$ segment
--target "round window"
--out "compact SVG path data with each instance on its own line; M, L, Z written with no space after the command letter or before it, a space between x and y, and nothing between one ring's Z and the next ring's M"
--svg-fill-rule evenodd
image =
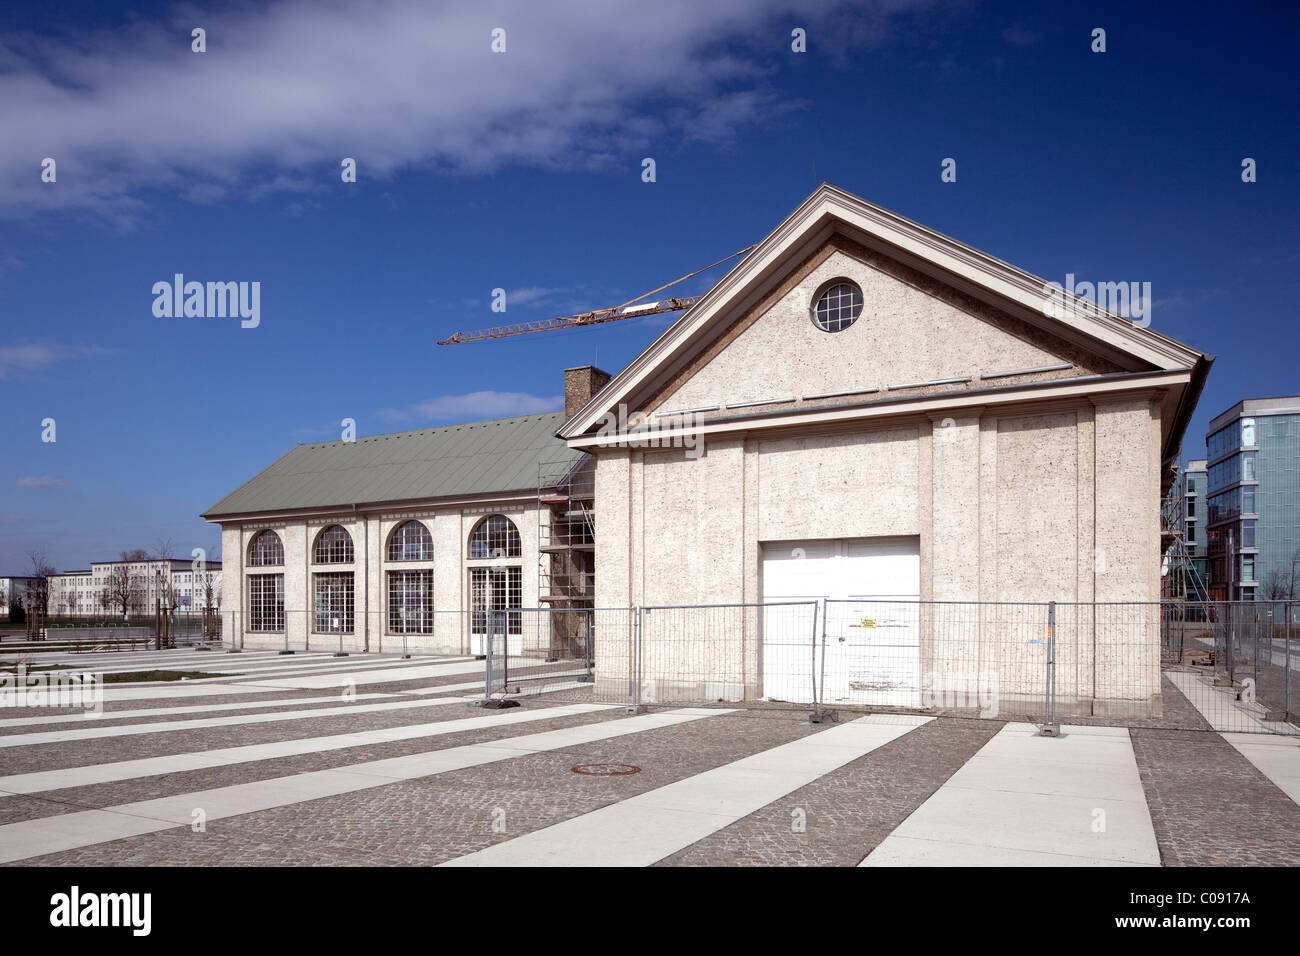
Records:
M834 280L823 288L814 300L811 316L813 323L820 329L827 332L837 332L849 327L856 321L863 309L863 296L860 288L855 284L847 280Z

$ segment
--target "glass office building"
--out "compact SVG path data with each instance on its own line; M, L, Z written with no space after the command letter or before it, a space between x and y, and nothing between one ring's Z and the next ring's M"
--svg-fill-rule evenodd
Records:
M1211 421L1207 436L1206 483L1206 551L1210 597L1219 600L1300 599L1300 396L1242 401Z

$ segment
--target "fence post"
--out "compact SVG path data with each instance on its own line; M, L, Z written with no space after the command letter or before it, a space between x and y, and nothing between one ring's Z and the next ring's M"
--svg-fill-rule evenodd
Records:
M813 602L813 618L810 645L811 656L810 665L810 676L812 695L813 712L811 718L812 722L820 722L821 714L821 708L819 704L817 670L817 635L818 613L823 599Z
M1179 634L1177 663L1182 664L1185 660L1185 636L1187 627L1186 604L1185 600L1179 606Z
M1048 603L1048 610L1045 677L1045 711L1044 724L1040 729L1039 736L1060 737L1060 729L1056 714L1055 649L1056 602L1052 601Z
M1291 717L1291 615L1295 609L1290 604L1282 605L1282 613L1287 615L1287 627L1286 634L1283 638L1283 645L1286 650L1282 662L1286 669L1282 671L1282 721L1290 721Z
M627 712L634 714L642 713L641 694L642 617L643 608L635 606L632 610L633 618L633 639L631 668L632 674L632 703Z
M508 662L509 658L508 637L508 626L502 626L503 645L502 657L503 693L508 692ZM489 623L489 645L495 645L496 626L508 624L506 616L506 612L498 609L488 613L493 623Z
M592 608L583 610L583 618L585 622L584 647L584 675L577 680L583 683L594 683L594 639L596 631L594 620L596 609Z
M1235 685L1235 651L1234 647L1238 613L1236 605L1230 602L1227 608L1229 625L1227 630L1226 641L1227 670L1230 687Z
M819 682L822 689L821 693L824 700L824 690L826 683L826 668L827 646L829 603L829 598L822 597L821 652Z
M828 614L827 598L823 597L814 602L814 614L812 640L812 659L813 713L810 718L810 723L822 723L828 720L837 721L837 715L827 712L824 707L826 638L827 628L826 623ZM818 626L818 613L820 609L821 660L819 665L817 652Z
M484 635L485 682L484 695L485 702L491 698L493 683L493 663L492 644L490 628L490 618L491 614L489 610Z

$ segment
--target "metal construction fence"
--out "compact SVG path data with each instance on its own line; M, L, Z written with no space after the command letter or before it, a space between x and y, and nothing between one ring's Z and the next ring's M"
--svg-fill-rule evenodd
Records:
M63 619L40 626L37 640L53 644L70 642L85 647L102 643L107 649L121 643L131 647L169 647L202 645L221 642L223 629L220 612L213 611L175 611L162 616L136 617L128 619L95 619L75 620Z
M1230 706L1234 714L1224 715L1223 721L1233 725L1223 729L1293 733L1300 711L1300 605L1300 601L1259 601L1243 602L1167 602L1161 606L1161 649L1167 677L1175 681L1194 704L1217 713ZM1202 676L1194 686L1184 675L1189 672Z
M522 609L511 631L509 611L496 616L489 654L487 696L534 693L623 704L633 708L664 705L797 707L819 715L838 710L898 710L950 716L1033 721L1052 734L1063 722L1267 733L1295 733L1297 655L1291 641L1300 639L1300 605L1229 604L1189 606L1178 602L948 602L882 599L818 600L779 603L664 606L586 610Z
M226 649L473 656L483 660L485 699L534 695L626 705L784 707L810 710L817 715L840 710L897 710L949 716L1033 721L1051 732L1061 724L1080 723L1297 734L1300 602L959 602L876 598L609 608L522 608L338 614L323 610L254 615L224 612L220 624Z
M487 640L485 646L485 696L506 692L558 693L576 689L590 690L594 681L596 612L590 609L530 608L514 610L494 610L487 613Z

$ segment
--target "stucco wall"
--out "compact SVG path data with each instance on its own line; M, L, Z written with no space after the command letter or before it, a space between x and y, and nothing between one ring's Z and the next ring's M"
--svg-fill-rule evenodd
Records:
M759 316L702 369L654 402L656 408L668 411L888 386L1062 364L1082 364L1084 360L1074 349L1010 321L984 306L939 291L933 283L880 259L873 265L837 250ZM826 280L848 277L861 287L865 304L860 319L847 328L830 334L817 328L808 317L813 297ZM1081 372L1065 370L1017 378L1022 382L1065 376Z
M1058 688L1061 698L1146 700L1159 692L1158 614L1135 604L1116 609L1102 622L1073 602L1159 600L1158 462L1160 434L1157 407L1147 395L1103 401L1027 406L1013 414L976 410L800 437L761 439L754 436L707 442L704 456L694 460L680 451L616 450L599 454L596 475L599 517L596 588L598 606L709 604L761 601L761 546L764 541L916 535L920 542L922 601L971 602L968 608L923 618L922 667L926 672L963 673L971 680L993 671L1002 695L1030 699L1042 693L1048 601L1058 601ZM718 664L715 673L743 672L732 684L753 697L761 693L761 640L749 633L742 641L727 637L728 654L744 657ZM598 676L615 684L626 680L627 646L598 646ZM706 673L719 649L693 650L684 618L681 633L671 636L691 659L686 671Z

